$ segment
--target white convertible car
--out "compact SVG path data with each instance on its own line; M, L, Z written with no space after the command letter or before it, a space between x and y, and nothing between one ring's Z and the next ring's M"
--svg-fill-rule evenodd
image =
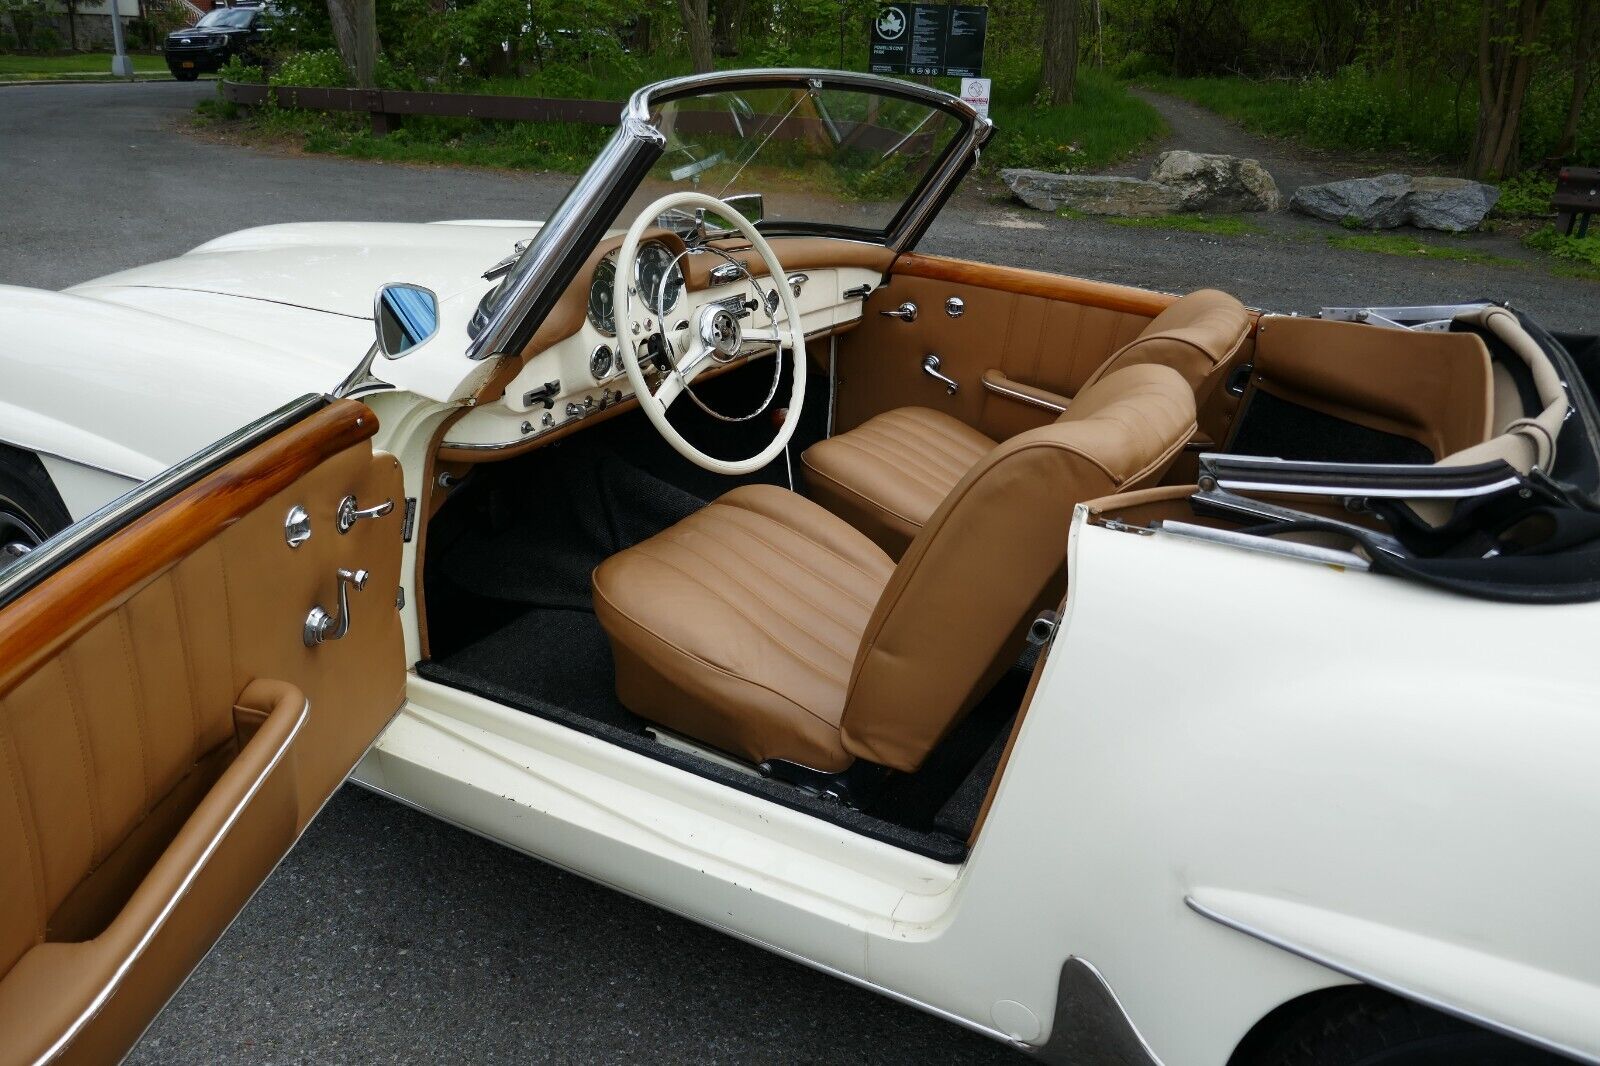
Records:
M1592 657L1600 630L1600 352L1493 303L1266 315L1217 290L1173 295L916 253L918 239L980 152L991 127L957 99L913 84L828 71L742 71L664 82L635 94L615 136L547 222L280 225L223 236L180 257L55 292L0 287L0 1061L112 1061L125 1052L346 777L437 817L1053 1061L1131 1064L1481 1064L1600 1058L1600 679Z

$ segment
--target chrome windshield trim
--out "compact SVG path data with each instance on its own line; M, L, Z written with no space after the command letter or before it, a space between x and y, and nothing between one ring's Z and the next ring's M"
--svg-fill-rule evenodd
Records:
M1520 1028L1502 1023L1469 1009L1454 1006L1433 996L1377 976L1362 968L1335 960L1324 954L1221 913L1196 900L1193 895L1184 895L1184 903L1194 913L1217 924L1287 952L1304 960L1355 980L1495 1032L1583 1062L1600 1064L1600 1059L1585 1051L1544 1038Z
M246 426L136 486L58 534L0 572L0 609L62 567L120 531L148 510L177 494L195 481L327 405L329 398L320 394L307 394Z
M1500 459L1468 466L1442 466L1434 464L1368 464L1288 460L1257 456L1205 453L1199 456L1199 488L1204 491L1220 488L1234 493L1251 491L1316 496L1410 499L1459 499L1491 495L1518 485L1523 480L1515 469Z
M1271 537L1254 535L1174 520L1165 520L1156 524L1155 531L1167 535L1295 560L1362 572L1370 570L1370 563L1366 558L1349 551Z
M943 159L885 230L885 246L898 253L914 243L994 130L992 122L958 97L933 88L878 75L821 69L762 68L713 72L664 80L635 90L622 111L618 130L541 229L505 280L505 293L488 316L474 319L466 355L476 362L518 349L535 330L573 276L586 251L612 221L664 149L667 138L651 121L652 106L689 95L738 88L832 88L872 92L920 102L955 116L963 123L964 135L952 139Z

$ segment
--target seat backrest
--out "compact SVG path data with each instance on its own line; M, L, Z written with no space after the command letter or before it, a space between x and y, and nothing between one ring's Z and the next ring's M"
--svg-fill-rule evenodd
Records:
M1210 392L1215 377L1229 362L1251 332L1250 312L1234 297L1221 291L1203 288L1178 299L1151 321L1137 338L1112 354L1089 378L1085 390L1111 374L1130 366L1153 363L1170 367L1181 374L1197 397L1203 398Z
M855 659L841 725L842 745L858 758L912 772L957 721L977 703L1021 651L1022 634L1041 605L1055 605L1064 587L1070 521L1077 502L1145 485L1162 475L1195 431L1196 406L1191 388L1177 371L1161 365L1135 365L1084 389L1058 422L1022 433L999 445L967 472L908 548L874 609Z

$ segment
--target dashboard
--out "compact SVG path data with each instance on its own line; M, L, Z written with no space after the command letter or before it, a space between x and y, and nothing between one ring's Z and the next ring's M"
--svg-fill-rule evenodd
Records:
M525 363L498 399L471 409L448 429L440 454L453 461L480 461L518 453L548 436L574 429L577 423L623 404L632 409L633 391L617 349L623 344L636 344L642 366L649 361L648 337L617 337L614 295L618 234L600 244L525 352ZM880 283L891 254L880 247L820 238L774 238L771 242L798 304L808 343L858 323L866 296ZM662 231L640 243L634 280L650 311L667 327L669 340L681 351L696 313L709 302L730 307L748 306L754 291L742 274L728 281L712 268L727 261L713 253L689 254L678 237ZM749 345L729 368L772 354L773 345ZM772 288L753 257L741 255L766 289ZM780 306L776 320L786 321Z

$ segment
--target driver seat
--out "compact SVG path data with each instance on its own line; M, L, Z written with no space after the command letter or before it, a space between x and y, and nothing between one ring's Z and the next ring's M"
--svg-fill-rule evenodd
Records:
M1163 365L1145 364L1116 371L1081 392L1062 419L1000 443L975 463L943 501L897 564L865 535L822 507L792 492L765 484L739 487L655 536L606 559L593 574L594 607L614 652L617 696L626 707L648 720L754 763L780 761L827 773L843 772L857 759L911 773L1013 662L1035 612L1057 603L1064 589L1069 525L1078 502L1148 484L1163 473L1196 431L1193 393L1181 374Z

